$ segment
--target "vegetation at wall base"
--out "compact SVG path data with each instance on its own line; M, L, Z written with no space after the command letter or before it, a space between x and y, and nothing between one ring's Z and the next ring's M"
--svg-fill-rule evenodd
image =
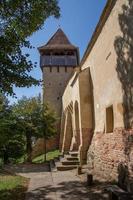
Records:
M14 113L18 116L19 119L21 119L21 123L23 124L24 130L23 132L25 136L26 140L26 148L27 158L27 162L32 163L32 153L33 143L33 139L34 137L35 141L39 138L42 138L47 139L55 135L56 133L55 129L56 117L54 112L50 109L48 105L42 105L41 97L39 94L38 96L30 98L28 98L24 96L15 104L13 109Z
M1 160L0 165L4 162L6 165L9 160L12 161L20 157L24 154L25 144L25 139L23 133L23 128L22 124L17 116L13 114L12 109L12 108L9 104L8 100L7 99L4 95L0 94L0 156Z
M38 138L42 138L47 139L55 135L56 133L55 129L56 117L54 112L50 109L48 105L42 105L41 96L39 95L35 97L27 98L28 97L23 97L15 104L11 106L9 104L7 99L4 95L0 94L0 157L3 161L5 163L3 164L14 163L21 158L23 157L26 159L21 159L31 163L32 163L32 154L33 142L35 142ZM1 166L2 162L0 162ZM45 151L46 153L46 148Z

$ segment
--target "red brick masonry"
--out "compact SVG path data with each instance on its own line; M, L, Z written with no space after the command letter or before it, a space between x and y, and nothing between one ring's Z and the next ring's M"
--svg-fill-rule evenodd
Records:
M133 191L133 129L127 130L126 130L122 128L116 128L113 133L102 133L98 132L94 134L91 145L88 152L88 165L91 170L97 175L106 179L107 180L116 180L120 182L122 182L123 186L130 191Z

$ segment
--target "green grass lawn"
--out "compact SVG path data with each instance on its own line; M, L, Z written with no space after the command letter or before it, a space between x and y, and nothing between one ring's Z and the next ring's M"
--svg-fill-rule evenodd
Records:
M10 175L6 173L4 173L1 169L0 174L0 200L23 200L25 199L25 195L24 193L27 189L28 184L29 180L23 177L19 176Z
M53 150L55 151L48 152L46 155L46 160L48 161L54 158L55 157L56 157L60 154L59 150ZM34 158L32 162L35 163L43 163L44 161L44 155L41 155L39 156L35 158Z

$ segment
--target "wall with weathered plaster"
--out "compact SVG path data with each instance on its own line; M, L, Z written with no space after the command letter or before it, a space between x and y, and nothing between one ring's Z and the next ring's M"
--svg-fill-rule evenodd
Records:
M79 121L81 121L80 110L80 104L79 85L78 72L79 74L79 68L75 69L75 72L71 79L69 81L66 88L65 89L62 99L62 115L64 117L64 121L63 118L62 116L61 134L60 135L60 150L63 151L64 151L65 136L66 132L67 122L67 117L68 113L71 113L72 126L73 130L72 143L75 142L76 129L75 124L75 109L74 111L75 102L77 101L79 108L78 106L79 112ZM81 123L79 123L79 129L81 129ZM78 133L78 134L81 139L81 133Z
M77 149L80 153L80 159L81 163L85 163L86 162L88 147L89 147L92 136L92 130L93 126L92 121L92 108L93 110L92 102L92 98L91 85L90 81L88 77L90 72L89 69L86 69L81 72L79 70L75 71L75 73L71 79L70 80L64 92L63 97L63 111L66 116L68 112L71 112L72 118L71 116L73 130L73 134L71 146L71 150ZM66 122L62 122L64 123L64 129L62 128L61 134L61 138L60 143L63 144L62 151L64 151L64 146L66 139L66 135L65 126L67 126ZM78 113L77 113L75 107L75 103L78 107ZM76 120L80 121L79 122L77 130ZM78 118L77 120L77 114L78 115L79 120Z
M133 85L132 87L133 79L133 73L132 69L133 65L133 54L132 52L133 36L132 26L133 22L133 2L128 0L117 0L94 45L84 61L82 63L81 69L79 73L76 72L68 84L63 95L63 109L64 115L67 113L68 109L71 110L73 127L73 137L75 133L75 121L74 105L75 101L78 102L79 110L79 120L80 142L79 152L81 152L87 145L89 149L88 152L88 167L93 173L105 178L107 180L118 180L121 187L130 191L133 191L133 163L132 159L133 151L133 129L132 131L133 123ZM111 119L112 129L111 134L107 130L107 125L106 118ZM106 111L108 107L113 108L112 116L108 117ZM92 137L91 146L88 146L89 143ZM62 139L64 133L62 127ZM80 156L82 160L82 155L80 155Z
M106 127L105 118L106 120L106 114L105 110L108 106L113 105L114 113L114 128L118 127L122 127L124 126L123 119L123 115L122 108L123 98L122 87L121 83L118 78L118 75L116 70L117 64L117 56L114 45L117 36L122 35L119 24L118 18L118 14L122 12L122 5L128 1L122 0L118 0L103 28L103 29L98 38L93 48L88 56L88 57L82 67L82 69L89 67L91 72L92 79L94 90L94 96L95 118L95 132L104 131Z
M124 25L120 25L126 20L129 20L125 27L129 27L127 29L131 31L131 22L133 22L131 16L128 16L128 12L131 14L133 10L133 4L129 6L126 11L124 6L128 5L129 0L117 0L115 5L100 34L95 44L87 58L82 66L82 70L90 67L90 72L92 80L93 88L94 109L95 123L94 130L94 134L91 145L88 152L88 166L93 173L105 178L107 180L118 180L121 187L130 191L133 191L133 162L131 158L133 154L133 130L131 129L132 125L133 114L132 105L132 78L130 78L132 73L131 66L133 63L133 57L131 54L131 49L130 44L133 40L130 34L131 33L123 32ZM109 106L113 106L113 111L114 123L113 128L111 134L106 131L107 122L106 124L106 110ZM127 18L123 13L127 12ZM127 43L126 38L129 38ZM124 45L122 46L121 40Z
M61 66L60 68L59 66L59 73L58 71L58 67L51 67L52 69L51 73L50 71L50 67L44 67L43 70L43 74L44 92L44 102L49 103L50 107L54 110L59 118L61 117L62 101L62 97L63 93L68 81L72 75L73 71L74 71L73 67L67 67L67 72L65 71L65 67Z

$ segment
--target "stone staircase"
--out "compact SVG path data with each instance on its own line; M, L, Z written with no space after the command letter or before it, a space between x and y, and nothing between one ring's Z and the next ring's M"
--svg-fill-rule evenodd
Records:
M69 152L69 154L64 155L64 157L55 158L54 161L51 162L51 167L53 172L54 169L54 171L59 170L57 171L62 171L71 170L77 168L77 167L80 163L79 164L78 152ZM55 162L55 166L54 164Z

